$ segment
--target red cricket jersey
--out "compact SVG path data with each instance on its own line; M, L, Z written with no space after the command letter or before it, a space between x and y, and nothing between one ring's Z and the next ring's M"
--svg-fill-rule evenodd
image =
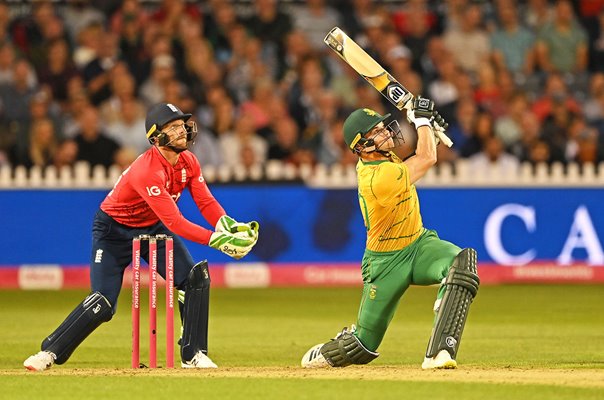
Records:
M185 219L176 204L180 197L184 188L188 188L200 211L208 223L215 226L219 218L225 214L224 210L211 193L202 175L200 164L194 155L189 151L182 152L175 166L171 165L163 156L155 146L154 146L140 156L125 170L117 181L114 187L101 204L100 208L119 223L133 227L141 227L150 226L161 220L167 228L175 234L192 241L203 244L207 244L213 231L208 230Z

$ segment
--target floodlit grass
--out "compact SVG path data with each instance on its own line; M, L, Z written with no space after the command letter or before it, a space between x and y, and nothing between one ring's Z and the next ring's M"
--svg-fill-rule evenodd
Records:
M359 288L212 289L209 356L221 367L213 371L130 369L130 291L123 290L118 313L111 322L103 325L85 341L66 364L42 373L29 373L22 368L23 359L39 350L40 343L87 294L83 291L0 291L0 339L0 398L6 399L125 398L163 398L194 395L200 398L241 399L297 399L416 398L449 399L453 396L458 399L604 399L604 286L483 286L473 304L458 357L460 369L452 371L421 371L420 366L430 333L435 288L411 288L405 295L380 350L381 356L369 365L327 370L305 370L299 367L300 358L310 346L328 340L345 326L355 322L360 292ZM160 298L158 361L163 366L165 350L163 303ZM147 363L147 315L144 307L141 314L141 361Z

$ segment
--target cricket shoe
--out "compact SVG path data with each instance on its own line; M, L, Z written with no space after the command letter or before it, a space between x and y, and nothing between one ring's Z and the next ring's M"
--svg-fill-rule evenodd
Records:
M53 353L48 351L41 351L36 354L29 357L23 363L24 367L31 371L43 371L51 368L55 361L57 356Z
M301 361L301 366L304 368L316 368L329 367L331 366L323 356L320 351L324 343L322 343L314 346L309 349L304 355ZM342 336L347 333L354 334L356 330L356 326L353 324L350 328L344 327L342 331L336 334L335 338L332 340L337 340Z
M450 353L446 350L440 350L438 354L431 358L425 358L421 368L425 370L430 369L457 369L457 364L455 360L451 358Z
M301 363L302 368L317 368L330 367L326 360L320 351L324 343L316 345L312 347L306 352L302 358Z
M186 361L181 362L181 367L186 369L201 368L217 368L217 365L205 354L201 351L198 351L195 355L192 360L185 362Z

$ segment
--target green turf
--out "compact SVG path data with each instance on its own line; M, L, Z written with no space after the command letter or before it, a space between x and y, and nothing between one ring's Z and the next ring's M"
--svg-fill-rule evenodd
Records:
M573 374L591 372L604 381L604 286L568 286L483 286L472 308L458 359L461 368L448 375L432 375L404 376L419 369L430 332L435 288L411 288L406 294L380 348L381 356L370 365L349 370L361 378L346 379L346 370L307 375L296 367L302 355L311 345L324 341L355 320L360 292L359 288L212 289L210 339L210 356L226 373L219 375L198 371L193 374L180 370L167 375L150 371L130 372L130 299L128 290L123 292L118 313L111 322L100 327L75 353L66 365L53 367L50 373L24 373L21 364L26 357L38 350L41 339L50 332L85 295L84 291L0 291L0 339L0 399L99 397L106 394L113 398L164 398L190 394L222 399L375 398L413 398L450 399L453 392L458 399L604 399L604 384L577 384ZM564 380L520 383L517 379L507 382L496 377L509 371L525 371L530 374L538 370L564 373ZM146 317L144 308L142 315L142 355L146 358ZM493 378L467 380L466 376L476 376L476 370L491 374ZM164 356L164 338L162 325L158 341L160 358ZM266 374L252 371L266 368ZM157 320L163 324L163 314Z

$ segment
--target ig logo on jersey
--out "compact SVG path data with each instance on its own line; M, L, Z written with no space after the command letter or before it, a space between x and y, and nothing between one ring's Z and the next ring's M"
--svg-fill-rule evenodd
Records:
M150 187L146 187L147 192L149 196L159 196L161 192L161 190L156 186L152 186Z

